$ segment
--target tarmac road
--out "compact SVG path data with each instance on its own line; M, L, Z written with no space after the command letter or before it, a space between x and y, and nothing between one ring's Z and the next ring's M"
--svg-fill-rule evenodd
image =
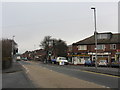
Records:
M61 66L57 65L45 64L40 63L39 65L43 67L45 67L51 70L61 73L74 77L78 78L79 79L85 80L91 82L101 85L102 85L109 88L120 88L119 85L120 80L119 82L120 78L120 77L111 75L98 73L86 71L85 70L81 70L77 68L73 67L73 68L70 66Z
M40 62L34 62L26 61L28 62L21 61L20 63L24 65L26 67L27 67L28 72L30 72L30 70L28 70L34 66L37 68L34 68L36 71L41 69L39 68L42 68L46 70L50 70L49 71L57 73L58 71L58 73L63 75L67 75L68 77L75 78L78 80L81 80L86 81L92 83L96 84L94 85L99 85L106 88L119 88L118 82L120 77L111 75L104 74L91 72L83 70L79 70L77 67L76 69L69 66L65 67L67 66L61 66L49 64L44 64ZM38 72L40 71L36 72L36 75ZM52 77L53 79L55 78L53 77ZM94 88L94 86L91 87Z
M37 88L106 88L105 86L101 85L91 82L89 82L85 80L83 80L79 78L77 78L73 76L62 73L57 72L52 69L51 67L54 67L50 65L50 66L46 64L42 64L34 62L28 61L20 61L19 63L25 68L29 78L31 79L34 84L34 86L35 84ZM57 70L56 68L55 70Z

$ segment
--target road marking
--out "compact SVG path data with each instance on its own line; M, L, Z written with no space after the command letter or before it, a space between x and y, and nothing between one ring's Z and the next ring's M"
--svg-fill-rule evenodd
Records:
M24 67L26 66L20 63L26 71L27 74L29 71L27 67Z
M91 73L94 74L102 75L111 77L120 78L120 76L115 76L106 74L100 73L89 71L80 70L80 71L85 72Z
M26 65L21 65L25 68L26 72L27 74L29 71L27 67L24 66Z
M52 72L54 70L49 70Z
M107 87L105 88L109 88L111 87Z

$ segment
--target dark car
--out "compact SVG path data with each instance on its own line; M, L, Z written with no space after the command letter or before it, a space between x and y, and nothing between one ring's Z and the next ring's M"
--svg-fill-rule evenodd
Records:
M95 66L95 61L87 60L85 60L85 64L83 65L88 66Z
M111 67L120 68L120 61L116 62L112 62L111 64Z
M83 65L87 66L91 66L92 64L91 60L85 60L85 64Z
M52 59L51 62L55 64L56 64L56 59Z

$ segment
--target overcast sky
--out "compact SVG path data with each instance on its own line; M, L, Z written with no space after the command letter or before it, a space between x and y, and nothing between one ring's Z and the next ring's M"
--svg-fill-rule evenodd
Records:
M44 36L50 35L54 38L61 39L65 41L69 45L76 42L86 38L94 34L94 23L93 10L91 10L91 7L96 7L97 11L97 31L100 32L109 32L118 33L118 3L116 2L2 2L2 37L5 38L12 38L13 35L15 35L15 40L18 44L19 52L22 53L26 51L27 50L31 50L38 49L39 47L40 42L43 40Z

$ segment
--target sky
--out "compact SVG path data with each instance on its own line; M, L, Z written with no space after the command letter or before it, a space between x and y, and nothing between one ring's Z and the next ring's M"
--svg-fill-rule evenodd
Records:
M39 45L40 43L44 38L44 37L49 35L53 38L60 39L64 40L69 45L76 42L86 38L94 34L94 20L93 11L90 7L95 7L96 9L97 23L97 32L101 33L102 32L107 32L118 33L118 2L114 2L114 0L110 2L106 0L105 1L107 2L100 2L100 0L97 1L99 2L90 2L89 0L81 1L81 2L77 0L76 2L71 0L71 2L65 1L67 2L57 2L53 1L51 2L47 2L47 0L39 2L31 0L29 2L25 0L27 2L21 2L18 0L18 2L16 1L17 2L10 0L8 3L8 0L3 0L1 5L0 6L1 7L0 12L2 9L2 22L0 22L0 26L2 30L2 38L7 38L12 39L13 35L15 35L14 40L18 43L19 53L22 53L28 50L29 51L37 49L40 49Z

